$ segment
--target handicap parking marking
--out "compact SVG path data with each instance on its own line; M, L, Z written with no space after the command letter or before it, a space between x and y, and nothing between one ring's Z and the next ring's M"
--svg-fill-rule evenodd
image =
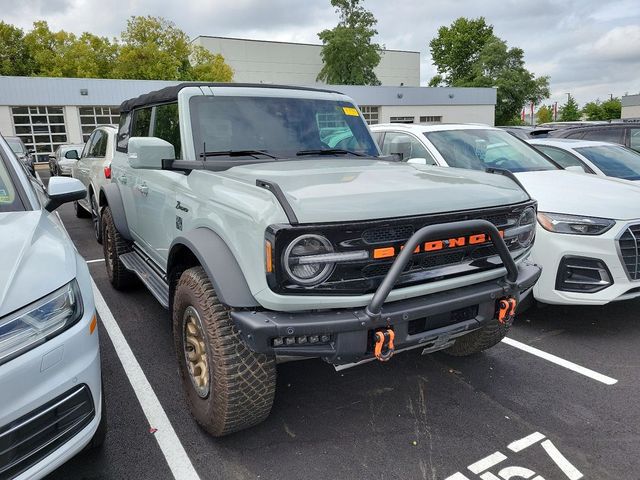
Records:
M155 438L175 479L182 480L201 480L198 475L152 387L144 373L132 350L95 282L92 277L91 282L97 311L105 330L114 346L116 353L153 432Z
M505 337L502 341L503 343L531 354L555 364L563 367L585 376L609 386L614 385L618 382L618 380L559 357L508 337Z
M489 471L509 458L499 450L489 455L471 464L467 468L471 473L483 480L510 480L520 479L543 480L545 479L530 468L515 465L504 466L495 474ZM585 476L571 463L545 435L539 432L535 432L523 438L510 443L507 448L513 452L518 453L538 443L557 467L568 480L580 480ZM459 471L449 476L444 480L472 480L468 475Z

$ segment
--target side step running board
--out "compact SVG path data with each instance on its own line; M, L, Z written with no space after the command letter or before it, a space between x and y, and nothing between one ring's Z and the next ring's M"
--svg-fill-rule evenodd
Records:
M146 259L136 251L123 254L119 257L123 265L129 270L135 273L164 308L168 310L169 304L169 287L167 283L158 271L152 267L151 260Z

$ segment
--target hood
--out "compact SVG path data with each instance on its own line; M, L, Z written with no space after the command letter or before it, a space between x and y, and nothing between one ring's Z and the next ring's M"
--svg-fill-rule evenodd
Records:
M550 170L548 171L520 172L515 174L532 197L538 201L538 210L547 212L580 215L621 220L640 219L640 187L632 183L599 176L572 172L564 170Z
M72 280L76 275L76 252L65 230L53 215L43 210L35 211L0 213L0 317L23 307L48 294Z
M254 185L257 179L278 183L301 223L351 221L408 216L484 208L516 203L528 200L527 194L510 179L503 176L465 170L439 167L418 167L406 163L381 161L368 159L339 158L326 159L322 158L268 163L240 166L228 170L223 174Z

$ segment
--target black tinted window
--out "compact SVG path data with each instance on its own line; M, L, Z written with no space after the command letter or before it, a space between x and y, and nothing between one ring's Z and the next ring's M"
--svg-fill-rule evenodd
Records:
M131 136L136 137L145 137L149 136L150 127L151 119L151 108L143 108L145 109L135 110L133 117L133 126Z
M590 130L586 131L582 139L587 140L593 140L609 142L622 144L624 140L623 139L624 128L607 128L605 129Z
M130 112L121 114L119 124L119 128L117 136L117 150L125 152L127 151L129 135L131 124L132 115Z
M176 158L181 158L180 152L181 148L179 122L178 107L177 103L171 103L173 104L160 105L156 107L155 117L153 131L153 136L160 138L174 145Z

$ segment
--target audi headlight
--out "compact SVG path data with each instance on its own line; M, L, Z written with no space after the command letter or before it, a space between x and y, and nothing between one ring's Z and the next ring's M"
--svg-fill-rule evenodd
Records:
M535 236L536 218L536 214L534 208L528 207L521 214L518 221L518 227L519 233L517 238L519 245L523 248L529 247L533 241Z
M334 267L334 263L327 260L324 256L332 254L334 250L328 239L322 236L313 234L307 234L298 237L289 244L284 253L283 261L285 270L291 279L296 283L306 286L316 285L320 283L330 276Z
M607 231L615 224L615 220L603 218L581 216L542 212L538 212L537 216L539 224L546 230L556 233L583 235L599 235Z
M0 319L0 364L5 362L39 345L73 325L82 317L83 311L81 298L77 284L75 280L52 293L20 310Z

